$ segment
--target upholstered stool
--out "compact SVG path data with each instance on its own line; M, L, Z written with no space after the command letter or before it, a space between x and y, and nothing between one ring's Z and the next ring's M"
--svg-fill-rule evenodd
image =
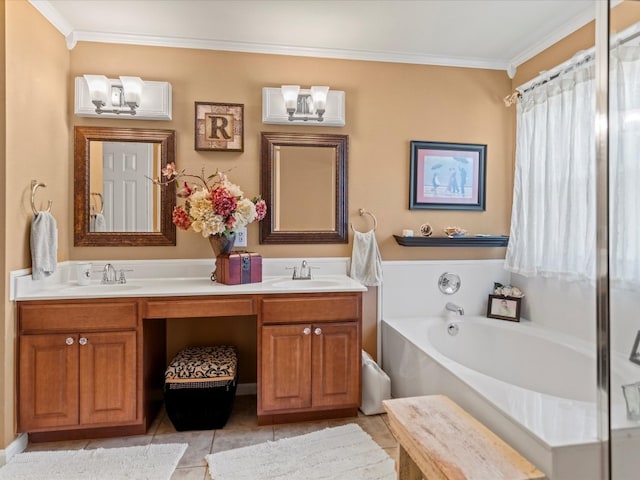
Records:
M178 353L166 369L164 391L166 412L177 431L217 429L224 427L231 413L237 386L237 350L235 346L207 346L203 347L188 347Z

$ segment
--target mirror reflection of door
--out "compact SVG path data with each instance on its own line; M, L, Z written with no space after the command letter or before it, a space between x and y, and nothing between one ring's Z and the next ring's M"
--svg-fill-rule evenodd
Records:
M335 231L336 227L335 213L336 209L336 151L333 147L285 146L276 146L274 160L274 231Z
M152 184L150 180L153 174L153 152L152 145L147 143L125 142L104 142L103 149L103 184L104 212L107 231L126 232L147 232L152 231L152 217L150 197Z

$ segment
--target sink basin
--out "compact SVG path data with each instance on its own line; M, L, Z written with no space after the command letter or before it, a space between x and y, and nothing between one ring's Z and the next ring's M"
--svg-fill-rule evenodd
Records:
M141 288L141 285L121 284L96 284L92 285L88 285L84 286L78 285L65 288L60 291L63 293L71 293L79 295L88 294L103 294L119 292L120 293Z
M335 280L325 279L311 279L309 280L290 280L278 281L272 284L274 287L281 288L326 288L339 286L340 282Z

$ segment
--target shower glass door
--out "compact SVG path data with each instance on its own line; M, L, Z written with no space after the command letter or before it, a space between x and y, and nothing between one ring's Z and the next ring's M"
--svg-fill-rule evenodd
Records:
M610 460L611 480L640 479L640 382L640 265L640 171L640 2L628 0L622 1L610 0L614 7L610 10L609 101L609 263L610 405Z

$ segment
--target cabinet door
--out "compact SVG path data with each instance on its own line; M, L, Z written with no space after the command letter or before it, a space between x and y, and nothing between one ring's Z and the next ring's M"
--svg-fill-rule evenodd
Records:
M313 394L312 403L314 407L351 407L360 405L361 393L360 379L361 375L360 338L358 324L354 322L348 323L336 323L314 324L312 333L313 341L312 355L313 361L312 375L313 381Z
M20 337L18 410L19 410L18 431L32 431L77 425L78 421L78 335L53 334L49 335L42 335L25 335Z
M262 327L261 376L260 386L262 410L267 411L285 410L311 407L311 325L299 324L297 325L271 325Z
M123 332L91 333L80 335L78 342L80 355L80 424L83 426L91 424L111 424L133 422L136 418L136 332L132 331Z

